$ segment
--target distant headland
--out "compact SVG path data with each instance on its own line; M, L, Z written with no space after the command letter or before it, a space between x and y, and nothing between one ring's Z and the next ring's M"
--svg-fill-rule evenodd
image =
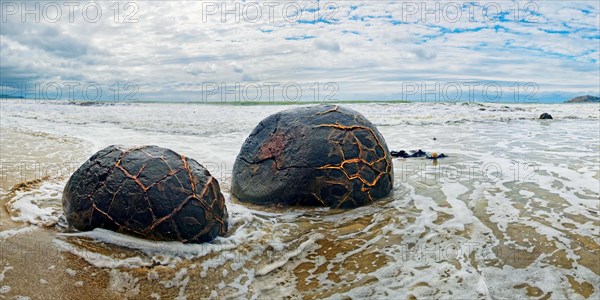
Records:
M600 103L600 97L588 95L584 95L586 96L581 96L575 97L571 99L564 102L565 103Z

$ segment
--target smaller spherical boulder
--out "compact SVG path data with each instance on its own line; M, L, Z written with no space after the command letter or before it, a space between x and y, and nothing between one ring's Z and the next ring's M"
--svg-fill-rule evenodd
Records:
M232 169L232 195L240 201L264 205L273 204L319 206L328 206L334 208L352 208L371 203L377 199L385 196L391 191L393 184L393 170L391 156L384 139L373 124L358 112L344 107L327 105L297 108L283 111L270 116L260 122L243 144Z
M81 231L87 231L96 228L102 228L135 235L154 240L179 241L187 243L197 243L209 241L220 235L224 235L227 229L227 209L217 181L204 167L194 160L157 146L143 146L128 149L113 145L97 152L77 170L73 174L65 186L62 199L64 212L69 226Z
M539 118L540 119L553 119L553 118L550 114L546 113L542 113Z

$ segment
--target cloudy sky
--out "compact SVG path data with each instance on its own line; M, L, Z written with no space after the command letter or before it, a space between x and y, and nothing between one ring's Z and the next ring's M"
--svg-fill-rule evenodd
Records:
M90 82L100 87L104 99L113 97L118 88L121 101L134 91L136 100L196 101L207 100L279 100L294 99L299 91L303 100L390 99L433 100L437 99L481 100L482 95L493 99L500 90L504 101L562 101L579 94L600 94L600 22L598 1L577 2L549 1L531 3L523 1L468 2L464 1L305 1L233 2L191 1L115 1L81 2L76 6L63 1L27 2L2 0L2 16L0 34L0 84L5 94L14 92L14 86L26 89L29 97L34 93L52 94L58 85L62 91L61 100L69 97L70 86L75 98L80 98L84 88L91 99ZM50 82L53 88L43 90Z

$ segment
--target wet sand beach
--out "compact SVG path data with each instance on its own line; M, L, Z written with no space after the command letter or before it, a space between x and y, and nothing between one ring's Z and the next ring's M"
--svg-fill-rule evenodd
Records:
M599 297L600 255L600 173L598 105L531 105L410 103L402 104L355 104L347 105L363 114L377 126L391 150L421 149L446 153L449 157L434 162L423 158L394 159L394 192L374 204L352 210L332 210L325 208L290 208L253 206L232 200L229 193L233 161L244 139L261 119L287 106L231 106L180 104L120 104L109 106L84 106L11 102L2 104L1 149L2 178L0 208L0 300L22 296L38 299L58 298L157 299L286 298L290 299L345 298L425 299L438 298L501 299L512 298L549 299L593 299ZM230 229L226 236L200 245L148 241L104 230L77 232L67 231L61 204L62 190L71 173L93 153L111 144L139 145L154 144L171 149L200 161L219 180L229 211ZM536 120L541 111L551 113L556 120ZM218 112L226 108L228 116Z

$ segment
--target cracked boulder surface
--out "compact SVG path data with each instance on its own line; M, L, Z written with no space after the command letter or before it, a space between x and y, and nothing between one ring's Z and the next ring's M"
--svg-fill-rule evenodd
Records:
M217 181L205 168L193 159L178 154L171 150L155 146L145 146L126 149L113 145L97 152L72 175L65 187L62 200L67 221L70 227L83 231L87 231L100 228L126 233L154 240L179 241L186 243L197 243L209 241L220 235L224 235L227 229L227 209Z
M334 208L353 208L367 204L387 195L391 191L393 184L393 170L391 157L384 139L373 124L356 111L338 106L322 105L285 110L272 115L261 121L245 141L233 167L231 192L234 197L241 201L264 205L275 204L317 206L328 206Z

